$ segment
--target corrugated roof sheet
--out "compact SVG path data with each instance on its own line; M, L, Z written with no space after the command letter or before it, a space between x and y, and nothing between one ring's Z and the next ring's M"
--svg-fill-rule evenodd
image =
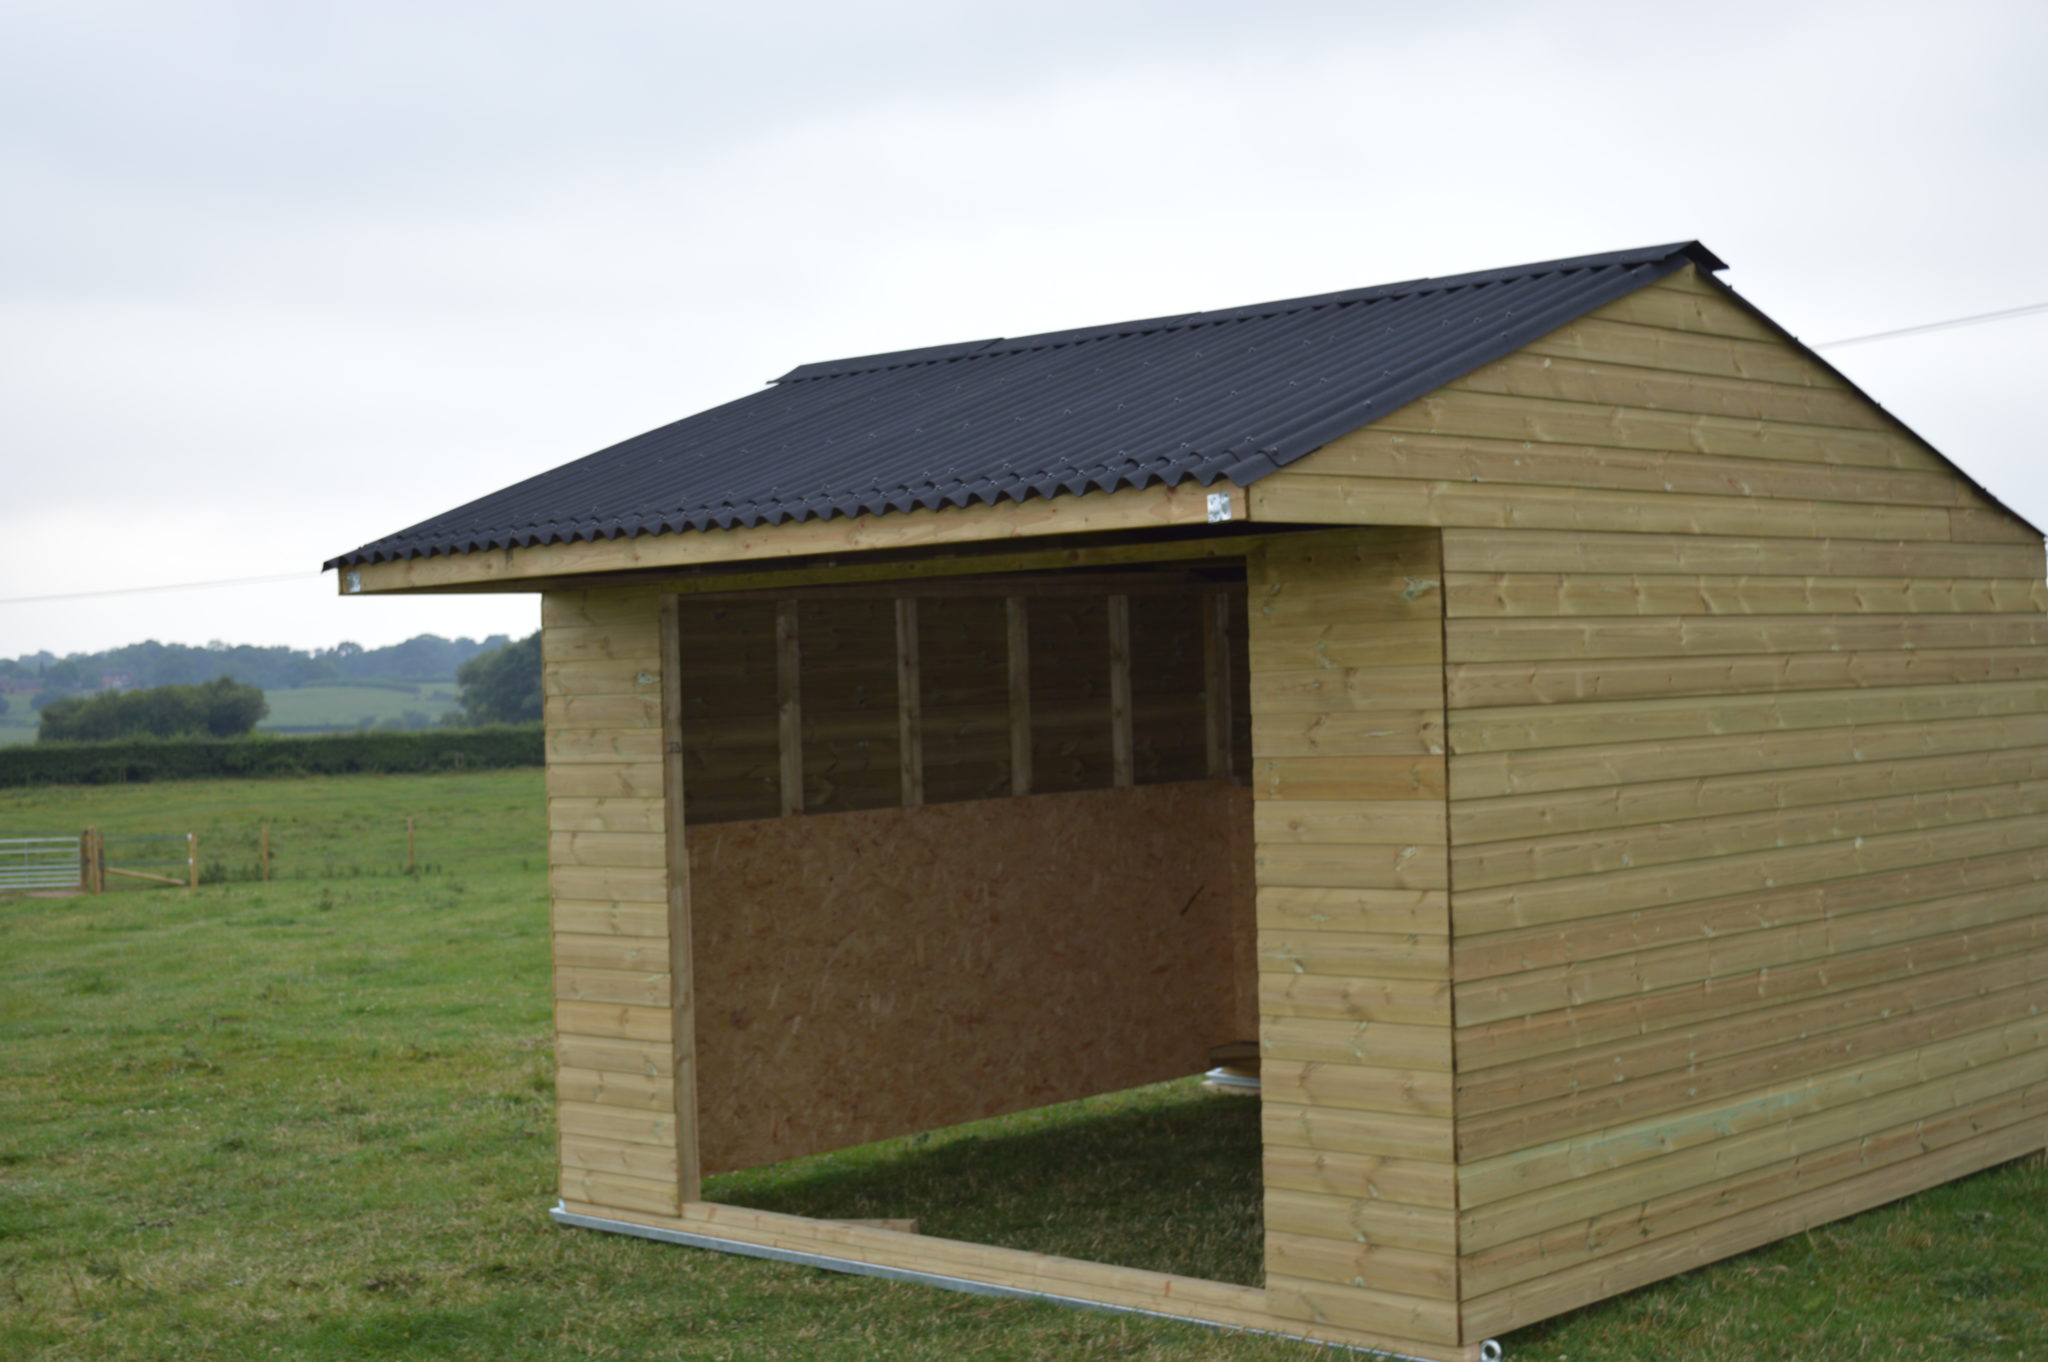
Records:
M1226 478L1243 485L1691 261L1710 271L1725 266L1700 244L1688 242L1191 314L801 365L762 391L664 426L479 499L329 561L328 567L502 548L1015 500Z

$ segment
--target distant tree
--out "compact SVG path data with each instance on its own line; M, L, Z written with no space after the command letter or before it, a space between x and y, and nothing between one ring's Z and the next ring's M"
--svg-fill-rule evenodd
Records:
M538 631L528 638L476 656L463 663L457 673L463 714L469 723L516 723L540 721L542 714L540 635Z
M37 741L99 741L140 736L173 737L193 735L229 737L248 733L269 711L262 690L222 677L196 686L163 686L127 692L108 691L88 697L74 696L57 699L42 707Z
M0 693L0 716L4 716L9 710L10 706L10 702L6 695Z

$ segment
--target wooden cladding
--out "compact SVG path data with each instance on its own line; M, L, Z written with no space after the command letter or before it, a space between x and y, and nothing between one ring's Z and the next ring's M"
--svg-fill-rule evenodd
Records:
M949 594L942 588L904 595L815 593L678 602L680 700L687 818L693 824L1227 777L1249 767L1248 673L1242 661L1245 609L1236 586L1136 577L1128 589L1049 579L1038 592Z

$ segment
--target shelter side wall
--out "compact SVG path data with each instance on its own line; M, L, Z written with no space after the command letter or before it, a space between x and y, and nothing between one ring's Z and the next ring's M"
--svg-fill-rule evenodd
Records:
M1970 545L1983 577L1958 577L1953 544L1450 531L1445 533L1461 1268L1467 1336L1494 1334L1983 1168L2048 1143L2048 910L2048 658L2036 546Z
M665 761L663 604L653 593L616 590L550 594L543 596L543 678L547 763L561 1196L619 1213L674 1214L697 1194L693 1135L686 879L669 875L677 764Z
M1268 1307L1277 1317L1414 1339L1417 1352L1459 1341L1441 617L1439 538L1434 530L1363 530L1271 543L1249 563L1248 590L1259 949Z
M709 825L689 828L703 1159L707 1171L732 1170L1187 1075L1209 1067L1208 1047L1249 1036L1238 1014L1240 960L1249 967L1250 792L1223 782L1189 782Z
M1459 1277L1465 1338L1498 1333L2014 1157L2048 1141L2048 651L2041 542L1887 417L1710 284L1683 276L1642 290L1312 457L1259 513L1316 495L1329 507L1443 522L1456 1076Z

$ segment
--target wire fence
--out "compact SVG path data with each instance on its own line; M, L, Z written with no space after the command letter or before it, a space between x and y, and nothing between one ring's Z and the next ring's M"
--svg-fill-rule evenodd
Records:
M243 882L440 874L440 864L421 859L419 831L413 817L370 820L294 821L273 827L269 822L208 823L203 829L186 832L142 832L88 828L78 835L0 836L0 892L26 891L94 893Z

